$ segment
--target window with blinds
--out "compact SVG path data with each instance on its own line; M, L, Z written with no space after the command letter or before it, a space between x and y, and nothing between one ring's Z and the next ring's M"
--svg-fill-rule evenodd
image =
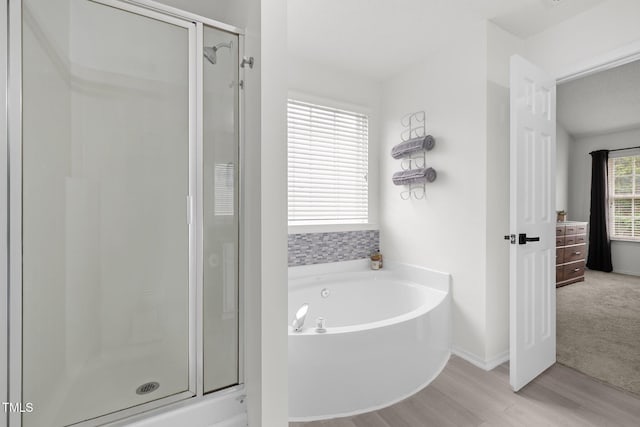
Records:
M640 152L636 155L616 157L610 157L608 165L609 199L609 206L610 236L615 239L634 240L640 241Z
M289 225L343 224L368 223L368 117L364 114L288 99L288 215Z
M215 164L214 169L214 216L234 216L234 182L235 168L233 163L226 163L224 164Z

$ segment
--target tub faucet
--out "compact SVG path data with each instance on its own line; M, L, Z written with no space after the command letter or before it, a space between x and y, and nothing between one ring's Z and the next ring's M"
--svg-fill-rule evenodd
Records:
M307 313L309 308L309 304L305 303L297 310L294 319L292 322L292 327L295 332L299 332L302 330Z

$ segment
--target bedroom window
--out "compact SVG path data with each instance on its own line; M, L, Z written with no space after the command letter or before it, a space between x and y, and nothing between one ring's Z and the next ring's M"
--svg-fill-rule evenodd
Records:
M365 114L289 99L288 106L288 218L289 225L353 224L367 223L369 219L368 160L368 118Z
M610 157L608 163L610 235L612 239L640 241L640 151L630 156L626 151L627 155Z

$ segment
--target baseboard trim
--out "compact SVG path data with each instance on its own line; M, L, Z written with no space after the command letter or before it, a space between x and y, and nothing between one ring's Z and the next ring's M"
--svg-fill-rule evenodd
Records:
M452 346L451 352L455 355L480 368L486 371L490 371L501 364L509 360L509 351L507 350L488 360L481 358L474 354L456 347Z
M629 275L638 277L640 276L640 272L636 271L615 270L614 270L613 273L621 274L625 275Z

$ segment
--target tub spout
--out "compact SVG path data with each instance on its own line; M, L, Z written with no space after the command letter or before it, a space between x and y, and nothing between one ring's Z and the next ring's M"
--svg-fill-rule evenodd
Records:
M307 313L308 313L309 305L305 302L297 311L294 318L292 322L292 327L294 332L298 332L302 331Z

